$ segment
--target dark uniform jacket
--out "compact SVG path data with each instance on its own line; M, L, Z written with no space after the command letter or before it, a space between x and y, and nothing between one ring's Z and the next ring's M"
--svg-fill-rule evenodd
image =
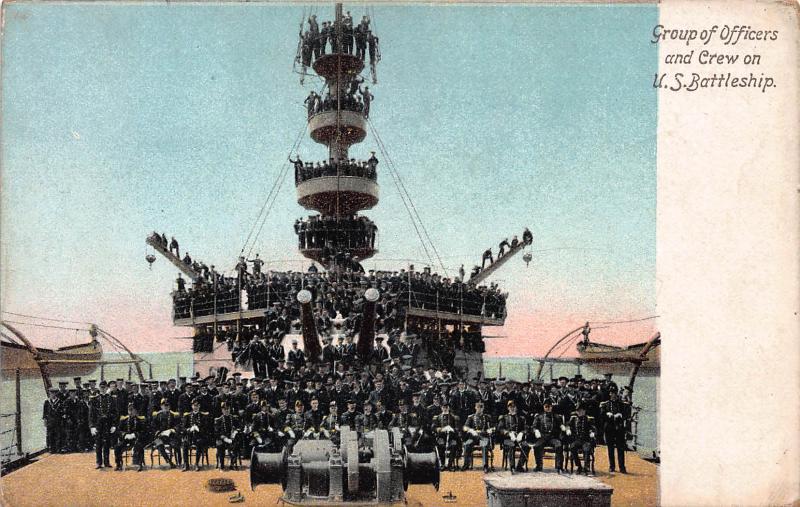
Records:
M568 425L572 434L572 437L577 441L584 442L588 442L592 440L590 433L596 433L596 429L594 425L594 419L591 417L586 415L582 416L574 415L570 418Z
M89 422L90 427L96 427L102 419L107 419L113 426L117 421L117 408L112 396L108 394L100 394L90 399Z
M542 438L559 438L561 435L561 427L564 423L563 417L561 415L554 412L545 412L536 415L531 426L531 430L538 430L541 434Z
M214 420L214 428L216 439L216 445L220 446L224 444L223 437L234 438L233 433L240 429L239 421L238 417L231 415L222 415Z

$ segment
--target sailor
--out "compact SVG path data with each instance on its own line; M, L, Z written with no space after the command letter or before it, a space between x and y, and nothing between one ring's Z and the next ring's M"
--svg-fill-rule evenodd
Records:
M460 420L465 421L475 407L475 401L474 393L466 389L466 382L462 377L457 384L458 388L451 394L449 403L453 410Z
M239 418L230 414L230 406L224 402L221 406L222 415L214 420L214 425L216 440L216 453L217 469L225 470L225 456L227 451L230 457L230 465L233 470L238 469L238 465L240 441L240 431Z
M169 252L171 253L174 248L175 256L175 257L180 258L179 249L179 245L177 241L174 237L171 237L171 241L169 245Z
M553 412L553 403L551 399L546 399L543 403L543 408L544 412L535 416L531 429L533 433L534 442L533 445L536 464L535 471L542 471L542 467L544 451L545 446L552 447L555 452L556 458L555 467L560 474L563 469L563 448L561 440L562 433L566 428L562 416Z
M458 452L460 447L459 442L459 433L456 429L460 427L458 417L450 413L450 405L446 402L441 404L441 413L432 420L432 430L436 437L437 448L440 456L444 456L443 466L447 470L454 470Z
M304 413L304 429L303 438L319 439L321 432L321 424L324 416L321 410L319 410L319 399L315 396L310 399L310 409Z
M110 467L110 457L111 439L115 436L118 413L114 399L110 393L106 381L99 382L100 393L93 397L90 402L89 418L90 434L95 438L96 468Z
M482 262L481 269L484 269L486 261L488 260L490 265L493 264L494 261L491 248L485 250L482 255Z
M526 227L525 227L522 238L523 243L527 245L531 244L533 239L531 231Z
M370 107L371 103L375 96L369 91L369 87L365 86L363 90L359 87L359 93L363 101L363 113L365 118L369 118Z
M261 274L261 270L264 263L264 261L260 259L258 252L255 257L256 258L246 261L253 264L253 273L254 277L259 278ZM299 154L298 157L299 159Z
M498 255L498 259L502 257L505 253L505 249L510 247L510 245L508 241L508 238L506 238L500 242L499 247Z
M377 84L376 64L380 59L379 38L370 31L367 36L367 42L369 57L370 65L370 69L372 77L373 84Z
M390 423L390 427L395 428L399 428L403 442L409 449L413 448L414 443L417 431L421 424L417 415L414 413L409 412L409 407L407 402L402 398L398 400L398 412L393 417Z
M376 343L374 347L372 357L372 361L381 364L386 360L389 359L389 353L383 345L383 336L375 336L375 341Z
M330 369L334 369L334 365L338 358L338 356L335 349L331 343L331 336L323 336L322 358L322 362L328 364Z
M348 54L352 54L353 50L353 26L352 17L348 10L343 18L342 29L342 40L344 52Z
M628 473L625 466L626 434L631 412L629 404L618 399L617 387L615 385L609 388L609 400L600 404L600 411L605 441L607 448L609 464L609 471L614 473L616 466L615 455L614 453L615 449L619 464L619 469L621 473Z
M124 451L130 448L133 449L132 463L137 466L137 471L143 471L144 461L144 442L147 429L144 416L139 416L134 403L128 403L127 415L121 416L118 425L118 439L114 449L116 471L121 471Z
M311 15L308 21L309 25L308 33L310 38L311 48L315 59L321 55L320 44L320 35L319 26L316 19L316 15Z
M356 55L362 62L365 60L367 44L367 38L369 31L369 19L367 16L363 16L362 20L354 30L356 49Z
M191 467L189 456L191 450L194 446L195 452L195 470L201 471L201 458L207 454L208 439L209 431L209 413L201 411L201 404L199 399L194 399L191 403L191 411L183 414L183 458L184 466L183 471L188 471Z
M508 413L500 417L497 427L497 432L503 441L504 453L511 457L509 466L514 467L513 459L515 447L520 449L520 454L516 466L516 471L523 471L528 458L529 449L530 449L528 442L524 439L525 433L525 421L523 416L517 414L517 410L516 403L512 400L507 401L507 409Z
M472 468L472 454L475 446L480 445L481 449L483 468L484 473L488 472L489 468L489 452L493 447L493 441L492 439L495 429L492 424L490 416L484 412L484 405L482 401L477 401L474 405L475 412L467 417L463 428L464 434L464 461L462 470L467 470Z
M326 52L326 48L328 40L332 37L332 29L331 22L326 21L322 23L322 27L320 31L320 54L325 56Z
M181 464L180 443L180 436L178 431L180 426L180 414L170 410L170 401L166 398L160 399L160 410L152 414L151 425L155 438L149 446L157 449L162 459L165 459L171 468L175 468L176 464L173 460L173 456L179 465Z
M576 414L571 417L569 421L567 434L572 436L573 440L570 446L573 460L577 465L578 469L578 473L584 472L588 474L590 470L590 461L593 456L593 452L596 434L596 430L593 417L586 415L586 407L579 403L576 408ZM583 453L585 469L582 466L579 454L581 450Z
M316 92L312 90L304 101L307 108L307 113L309 120L313 116L317 108L317 105L320 98ZM300 159L298 154L297 161L292 161L290 158L290 162L294 162L296 170Z
M351 397L346 401L347 409L341 416L340 426L349 426L351 430L356 430L356 420L359 414L356 409L357 407L358 401L355 397Z
M373 404L368 401L363 404L363 413L356 416L356 429L361 437L372 432L373 431L378 428L378 421L376 416L373 412Z
M63 403L63 426L62 431L63 439L61 452L76 452L83 449L79 447L79 440L80 420L82 411L80 406L84 403L78 397L78 389L70 389L68 398Z
M292 369L297 370L306 365L306 357L304 351L298 348L298 343L297 339L292 339L291 345L292 347L288 353L288 363Z
M43 418L46 429L46 437L47 447L50 453L60 453L63 446L63 421L65 416L63 412L63 403L59 396L59 392L57 388L49 388L50 398L45 401L43 407Z
M179 274L177 280L176 278L177 286L177 292L182 294L186 292L185 289L185 281L181 275L182 274Z

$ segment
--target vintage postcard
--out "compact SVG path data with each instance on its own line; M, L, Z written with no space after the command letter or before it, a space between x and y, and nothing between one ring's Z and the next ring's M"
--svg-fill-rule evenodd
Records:
M553 3L14 2L2 4L1 285L0 504L9 506L252 505L568 506L787 505L800 501L799 461L798 230L798 6L793 2L704 1Z

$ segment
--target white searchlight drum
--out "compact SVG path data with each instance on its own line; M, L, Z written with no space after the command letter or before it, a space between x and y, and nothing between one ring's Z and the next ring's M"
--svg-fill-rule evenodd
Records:
M380 293L377 289L373 288L368 288L365 292L364 296L367 301L371 302L375 302L379 299L380 295Z

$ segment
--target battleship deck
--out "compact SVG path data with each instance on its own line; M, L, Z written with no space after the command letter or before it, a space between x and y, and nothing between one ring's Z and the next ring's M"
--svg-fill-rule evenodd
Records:
M237 488L245 498L244 504L275 505L282 493L280 485L259 485L254 492L249 489L249 471L218 471L211 468L201 472L182 472L178 470L146 470L138 474L134 469L118 472L108 469L94 470L94 453L83 454L45 455L37 461L0 479L0 504L16 507L44 507L70 505L85 507L98 506L108 507L119 506L129 507L151 505L167 506L229 505L228 498L234 493L213 493L205 489L206 480L213 477L227 477L234 480ZM609 474L606 449L599 446L596 453L597 463L597 479L613 487L612 506L654 506L658 504L658 467L632 452L626 455L628 474ZM486 489L480 471L442 473L441 487L438 492L431 486L410 486L407 492L408 506L446 506L443 496L451 492L455 497L454 506L486 506ZM545 468L553 468L553 460L545 458ZM496 448L495 453L499 462L500 451ZM215 462L212 449L211 463Z

